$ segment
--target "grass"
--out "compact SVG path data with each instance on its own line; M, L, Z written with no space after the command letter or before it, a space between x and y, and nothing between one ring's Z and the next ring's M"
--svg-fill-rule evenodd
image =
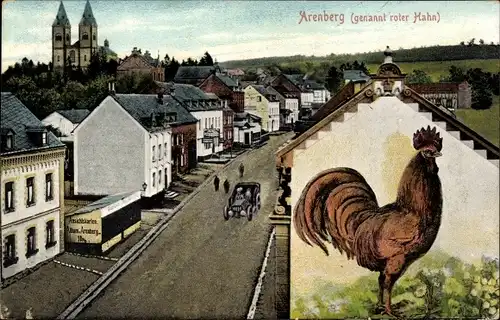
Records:
M500 60L496 59L476 60L467 60L445 61L412 62L402 62L398 63L395 58L395 62L401 68L403 73L409 74L414 70L421 70L425 72L431 77L434 82L438 82L441 76L445 77L449 76L449 68L453 65L466 71L471 68L479 68L486 72L497 73L499 69ZM375 73L380 65L378 64L369 64L367 66L371 73Z
M493 95L493 103L491 108L486 110L462 109L455 110L457 117L465 124L475 131L482 135L497 146L500 146L500 141L499 143L500 135L500 97Z

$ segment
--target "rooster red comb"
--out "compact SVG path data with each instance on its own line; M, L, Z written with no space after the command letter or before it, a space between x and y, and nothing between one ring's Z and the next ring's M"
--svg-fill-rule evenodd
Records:
M442 139L439 132L438 133L435 126L431 129L429 125L426 129L422 128L416 132L413 136L413 145L416 150L419 150L427 146L427 147L431 146L435 147L437 151L441 151L442 147Z

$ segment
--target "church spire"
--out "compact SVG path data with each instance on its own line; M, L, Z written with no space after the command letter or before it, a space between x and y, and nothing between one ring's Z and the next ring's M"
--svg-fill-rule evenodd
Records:
M85 7L84 12L80 21L79 25L96 26L97 26L97 23L95 18L94 17L91 6L89 0L87 0Z
M61 0L57 14L52 26L70 26L70 22L67 16L62 0Z

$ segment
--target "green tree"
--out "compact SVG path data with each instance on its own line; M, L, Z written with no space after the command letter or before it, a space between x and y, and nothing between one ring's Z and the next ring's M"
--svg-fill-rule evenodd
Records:
M84 109L88 109L92 111L104 98L108 96L109 92L109 88L108 86L111 81L115 81L113 77L105 75L101 75L96 78L88 83L86 87L85 94L85 98L78 104L78 108Z
M427 75L424 71L416 69L406 78L406 81L411 84L417 84L432 83L432 81L429 75Z
M204 56L201 58L198 65L203 66L213 66L214 64L214 62L211 56L208 52L205 52Z
M467 70L466 79L470 84L472 88L472 100L471 107L474 109L489 109L492 104L492 91L490 87L488 75L479 68L471 69Z
M449 74L448 81L451 82L462 82L466 80L466 75L463 69L460 68L453 65L449 68Z
M64 109L68 109L77 108L79 102L85 99L86 87L78 82L72 81L68 81L64 87L61 96L61 98Z
M326 82L327 89L332 93L332 95L336 94L341 87L342 87L343 79L343 74L334 66L332 66L328 71Z

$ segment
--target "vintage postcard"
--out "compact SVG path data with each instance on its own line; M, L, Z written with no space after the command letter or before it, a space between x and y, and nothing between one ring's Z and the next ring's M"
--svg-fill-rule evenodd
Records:
M499 194L500 56L498 2L308 1L187 1L20 0L2 2L2 58L0 136L0 319L122 319L376 319L499 318Z

